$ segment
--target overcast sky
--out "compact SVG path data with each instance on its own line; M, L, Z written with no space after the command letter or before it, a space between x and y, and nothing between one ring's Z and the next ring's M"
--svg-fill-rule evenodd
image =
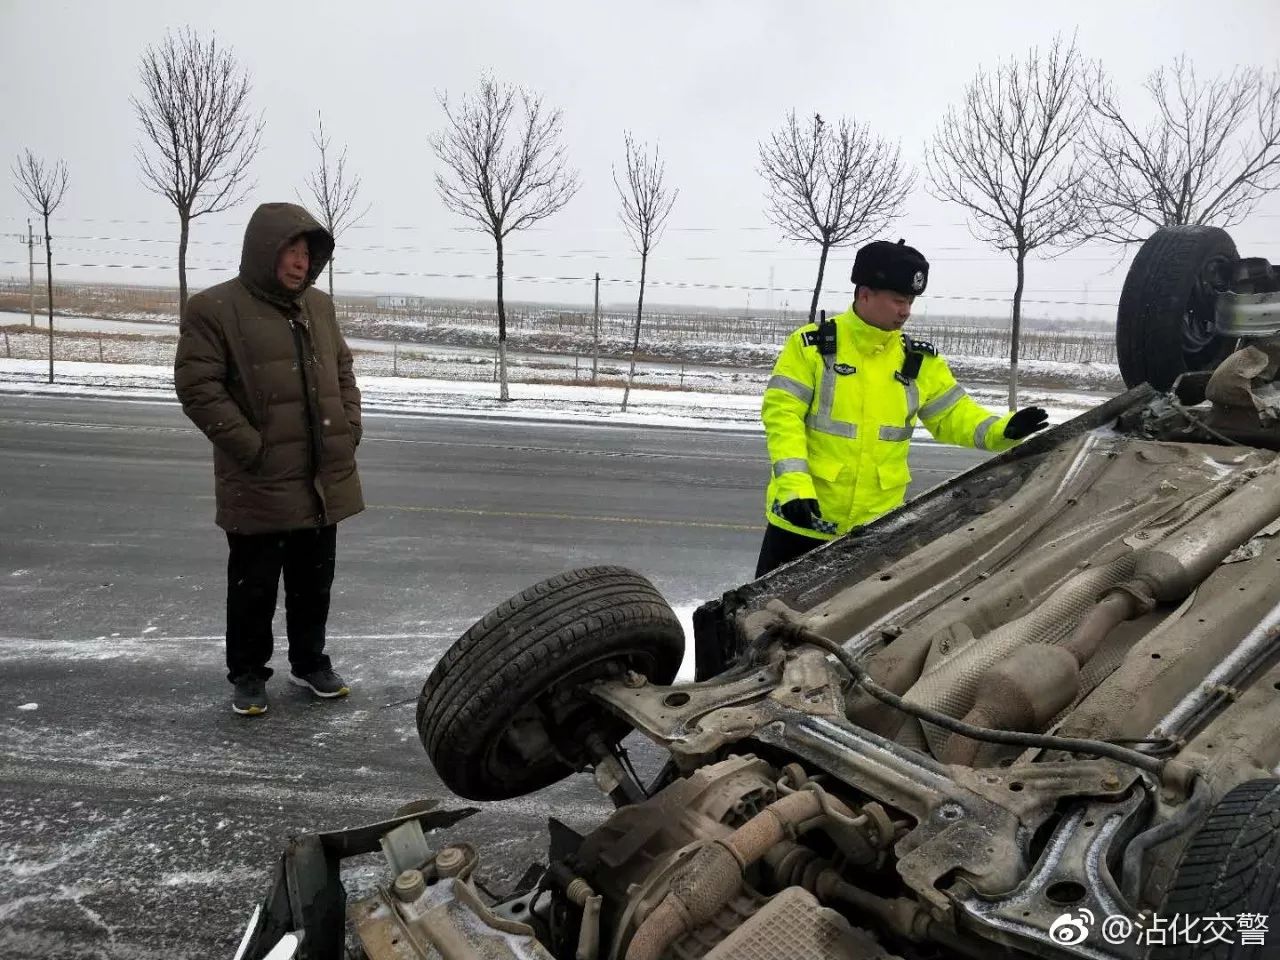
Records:
M582 190L559 215L513 240L507 258L510 298L590 303L592 273L600 271L605 303L633 300L639 265L619 225L610 165L620 162L624 129L661 146L670 183L680 190L666 236L650 262L649 301L805 310L817 265L813 248L785 242L765 218L756 146L790 111L857 118L901 143L905 158L916 165L947 104L958 99L977 68L1075 31L1084 54L1100 60L1135 104L1144 75L1184 50L1204 74L1276 63L1280 5L1273 0L1108 0L1041 5L993 0L906 3L733 0L648 0L628 3L550 2L233 2L0 0L0 84L4 105L0 150L6 168L24 146L68 163L71 187L54 228L59 277L176 284L176 221L172 207L142 187L133 156L139 130L128 97L139 92L138 56L172 27L214 31L252 74L252 101L266 121L254 188L241 207L194 222L190 257L193 290L221 280L235 268L244 223L256 202L293 199L317 159L310 138L320 110L335 142L349 144L349 166L362 177L368 217L339 241L340 289L492 298L492 243L444 208L435 193L429 135L443 125L437 92L457 97L474 88L483 71L540 92L563 111L567 155L581 174ZM1011 261L970 238L961 209L933 200L920 186L890 238L904 237L928 256L934 268L920 310L1000 314L1014 283ZM1028 301L1088 301L1089 308L1031 305L1028 310L1112 316L1125 265L1113 248L1088 246L1053 262L1034 261L1029 267ZM14 189L0 189L0 275L25 275L25 248L12 236L25 228L26 209ZM1242 250L1280 260L1280 197L1272 196L1234 234ZM847 300L850 251L836 251L826 281L822 305L838 308Z

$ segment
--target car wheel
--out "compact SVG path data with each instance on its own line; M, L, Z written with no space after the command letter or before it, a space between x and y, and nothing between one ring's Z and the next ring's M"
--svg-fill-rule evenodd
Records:
M1226 917L1236 921L1243 914L1262 915L1264 923L1280 914L1280 780L1263 779L1246 782L1230 790L1212 810L1184 852L1158 917L1171 921L1175 915L1199 919L1199 940L1206 941L1205 917ZM1264 931L1261 943L1242 943L1241 928L1232 922L1228 942L1177 943L1152 949L1151 960L1260 960L1280 956L1280 931Z
M1160 390L1169 390L1179 375L1188 371L1211 370L1234 349L1234 339L1217 336L1214 326L1216 294L1228 286L1230 268L1238 256L1234 242L1222 228L1185 225L1160 228L1142 244L1127 274L1119 302L1116 336L1118 360L1124 382L1129 388L1145 382Z
M631 728L596 701L576 693L586 682L636 671L658 684L670 684L679 669L684 649L683 627L662 596L642 575L621 567L603 566L574 570L538 583L496 607L468 630L454 643L430 674L418 700L416 729L441 780L455 793L473 800L500 800L528 794L563 779L588 762L581 746L587 733L598 733L609 743L619 742Z

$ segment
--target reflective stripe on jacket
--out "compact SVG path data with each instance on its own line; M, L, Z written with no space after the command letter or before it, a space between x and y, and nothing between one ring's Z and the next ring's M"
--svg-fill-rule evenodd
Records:
M805 345L805 334L817 330L812 323L791 334L776 362L761 405L772 472L765 505L766 519L778 527L820 539L832 539L901 505L909 483L908 449L914 426L920 421L939 442L992 451L1008 449L1018 442L1004 437L1004 428L1012 414L997 415L980 406L957 384L944 358L926 353L915 380L899 379L906 353L900 332L880 330L863 322L852 309L836 316L837 353L823 357L815 346ZM824 520L835 525L835 533L823 533L793 525L777 514L774 506L795 499L817 499Z

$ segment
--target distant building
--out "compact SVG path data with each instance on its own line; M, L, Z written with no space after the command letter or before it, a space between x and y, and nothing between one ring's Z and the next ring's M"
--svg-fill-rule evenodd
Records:
M376 298L376 304L378 308L384 308L403 307L408 306L408 297L401 295L387 296L389 295L381 295Z

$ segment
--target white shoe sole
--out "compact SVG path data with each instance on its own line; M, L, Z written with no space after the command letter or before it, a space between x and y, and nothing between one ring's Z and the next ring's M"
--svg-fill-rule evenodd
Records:
M303 687L310 690L315 695L322 698L340 698L349 695L349 686L345 685L337 691L333 692L324 692L312 686L309 682L302 678L290 673L288 677L289 682L297 686Z
M255 706L247 708L236 707L233 703L232 708L235 713L242 716L255 716L262 715L268 712L268 706L264 705L260 707Z

